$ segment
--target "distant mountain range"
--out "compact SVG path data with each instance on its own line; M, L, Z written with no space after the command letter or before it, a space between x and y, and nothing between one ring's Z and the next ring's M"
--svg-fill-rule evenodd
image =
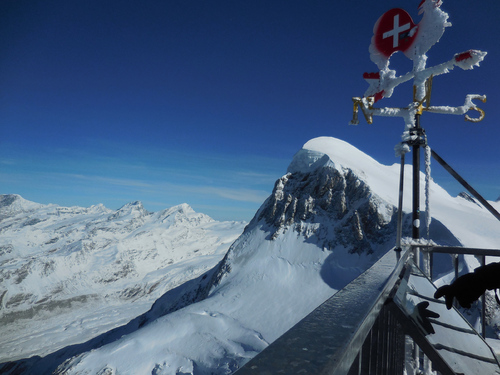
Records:
M286 174L277 180L274 189L249 224L230 222L219 223L182 205L157 213L147 213L139 202L131 203L114 212L100 205L86 208L67 208L39 205L11 195L0 197L0 272L1 284L0 372L8 374L231 374L324 301L356 277L394 246L400 165L384 166L347 143L333 138L322 137L311 140L295 155ZM490 248L500 245L500 223L486 210L464 196L452 197L436 184L431 182L431 239L438 244ZM434 273L441 284L451 279L451 262L445 257L436 259ZM410 234L411 190L405 196L404 232ZM479 265L475 258L466 256L462 273ZM411 169L409 165L405 179L406 187L411 186ZM498 323L492 314L489 322L492 327Z
M99 205L88 208L38 204L28 201L17 195L0 195L0 362L35 355L44 355L68 345L79 343L123 324L148 310L154 302L167 291L209 270L219 262L232 242L241 234L246 222L217 222L206 215L194 212L186 203L155 213L147 212L140 202L130 203L115 211ZM21 348L16 342L23 342Z

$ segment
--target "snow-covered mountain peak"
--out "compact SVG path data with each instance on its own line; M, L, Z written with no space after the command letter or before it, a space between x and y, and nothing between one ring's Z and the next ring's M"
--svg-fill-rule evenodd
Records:
M343 246L353 252L370 254L377 251L380 243L385 245L394 233L395 198L386 201L387 189L397 195L397 179L392 189L388 189L381 180L386 179L388 174L397 177L397 170L380 164L348 143L331 137L320 137L307 142L295 156L288 169L288 173L277 181L273 192L252 221L253 226L260 222L265 222L272 230L271 238L276 239L287 230L292 229L327 249L333 249L338 246Z
M143 209L143 205L141 201L133 201L135 202L130 202L121 207L119 210L128 209L135 209L139 210Z
M9 215L18 212L25 212L37 209L42 207L44 205L29 201L23 198L17 194L4 194L0 196L0 215Z
M182 204L177 205L161 211L162 216L169 216L177 214L186 215L186 216L191 215L196 213L191 206L186 203L182 203Z
M109 209L105 207L102 203L99 204L90 206L89 209L89 211L99 213L108 212L109 210Z
M304 173L309 173L321 167L330 166L340 171L344 168L361 171L368 169L374 165L380 167L379 163L347 142L331 137L318 137L309 141L297 152L288 168L289 173L301 172Z
M157 219L163 223L173 224L184 223L188 222L192 224L197 225L202 223L206 224L214 221L212 218L205 214L195 212L191 206L185 203L183 203L161 211L156 214Z
M128 215L132 214L136 216L140 216L147 215L148 211L144 209L142 202L140 201L134 201L136 202L131 202L126 204L119 208L116 212L117 215L121 216Z

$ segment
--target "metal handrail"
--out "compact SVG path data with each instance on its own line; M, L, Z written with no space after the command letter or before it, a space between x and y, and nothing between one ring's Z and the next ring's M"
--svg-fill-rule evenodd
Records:
M430 245L412 244L411 247L412 249L419 248L424 251L432 253L464 254L479 256L500 256L500 249L471 248L465 247L439 246L441 245Z
M409 259L410 251L397 252L390 251L370 268L325 302L251 360L237 372L238 375L292 373L320 374L327 373L342 375L347 375L354 361L362 349L364 342L378 318L389 295L400 279L403 270Z
M410 245L403 247L403 251L389 251L371 267L307 316L236 372L239 375L294 373L349 375L356 374L403 374L403 364L405 357L405 335L391 301L402 280L409 264L413 264L414 250L419 247L424 256L431 256L435 252L454 254L470 254L478 256L500 256L500 249L471 249L459 247L448 247L432 245ZM443 374L456 374L441 361L444 370ZM417 350L415 359L419 355Z

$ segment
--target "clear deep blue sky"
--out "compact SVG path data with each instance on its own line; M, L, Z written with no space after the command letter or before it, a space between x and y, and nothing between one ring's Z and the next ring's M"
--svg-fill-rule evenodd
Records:
M373 27L380 15L394 7L405 8L418 23L417 7L421 0L358 1L294 0L134 0L1 0L0 9L0 193L16 193L36 202L86 206L101 203L115 209L130 201L141 200L148 210L156 211L185 202L219 220L249 220L272 190L275 180L284 174L293 156L311 137L332 136L345 140L385 164L397 163L393 150L404 128L402 119L375 118L374 125L349 126L353 96L362 96L368 86L361 74L377 70L368 53ZM457 69L433 81L432 105L463 105L466 93L487 94L486 119L478 124L466 123L462 116L423 114L422 121L431 146L488 199L495 200L500 194L500 102L499 91L500 33L498 0L445 0L442 9L448 12L453 26L447 29L440 42L428 52L428 66L449 60L456 53L475 48L489 52L481 67L468 72ZM407 105L411 100L411 83L397 88L393 99L383 99L378 105ZM434 162L433 178L454 195L463 190ZM399 53L390 60L399 75L412 68L409 60Z

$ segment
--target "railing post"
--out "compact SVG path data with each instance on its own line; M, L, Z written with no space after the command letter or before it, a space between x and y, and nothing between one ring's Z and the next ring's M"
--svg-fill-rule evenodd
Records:
M481 295L481 302L482 306L481 311L481 334L483 338L485 338L486 332L486 326L485 322L486 312L486 294ZM480 258L480 262L481 266L487 265L486 264L486 259L485 255L481 255Z
M370 362L371 348L371 344L372 338L371 340L372 333L370 332L365 340L365 341L362 347L362 357L360 371L361 374L369 374L370 372Z
M378 364L377 362L379 350L378 346L379 344L379 320L377 319L374 324L371 331L371 336L370 359L370 374L375 374L375 375L379 374L378 369Z
M395 375L403 375L405 364L405 335L402 327L395 316L386 305L381 310L378 316L365 340L361 349L348 374L349 375L384 375L388 374Z
M424 274L432 280L432 276L431 259L431 252L427 249L423 249L423 268Z
M454 270L454 275L455 279L457 279L459 274L459 267L458 254L452 254L452 259Z
M397 230L396 237L397 235L396 244L396 251L401 251L402 224L403 202L404 177L405 157L405 153L401 154L400 177L399 193L398 204L397 226Z
M413 203L412 226L412 238L416 240L420 239L420 134L421 130L420 121L420 114L415 114L415 126L413 130L418 139L413 145Z

